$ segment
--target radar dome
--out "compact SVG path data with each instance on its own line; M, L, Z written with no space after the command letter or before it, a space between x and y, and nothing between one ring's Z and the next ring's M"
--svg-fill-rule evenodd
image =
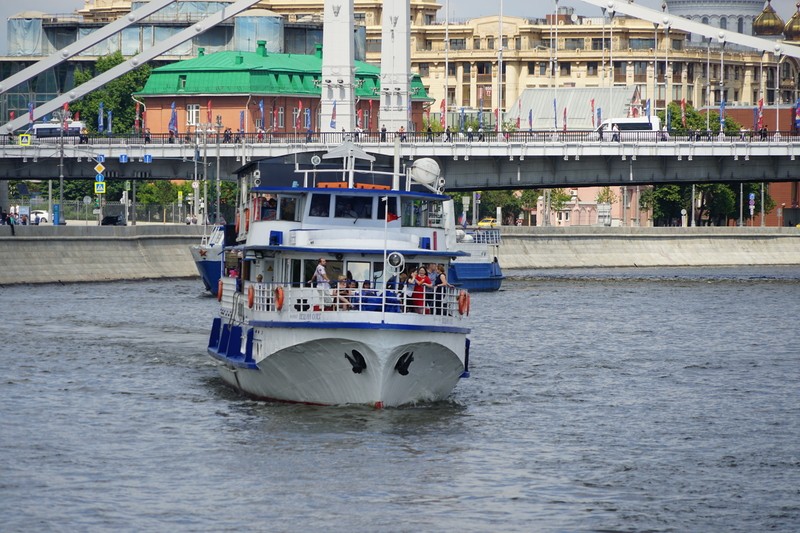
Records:
M440 175L440 168L438 164L434 159L428 158L421 158L414 162L409 172L410 176L415 182L431 186L437 181Z

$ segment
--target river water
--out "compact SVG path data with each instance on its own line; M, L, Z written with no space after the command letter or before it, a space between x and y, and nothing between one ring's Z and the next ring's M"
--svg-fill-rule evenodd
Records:
M217 301L202 294L197 280L0 287L3 317L0 327L0 528L4 531L590 531L800 531L800 351L797 340L800 282L799 268L716 268L511 271L501 292L473 295L472 377L460 382L448 402L397 409L329 408L252 402L227 389L205 355L206 336Z

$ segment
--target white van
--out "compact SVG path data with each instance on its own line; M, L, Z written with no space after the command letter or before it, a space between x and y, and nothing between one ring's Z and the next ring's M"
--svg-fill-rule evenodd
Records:
M626 141L655 142L661 140L661 125L660 118L656 116L646 117L636 117L614 118L604 120L595 131L598 139L606 142L613 141ZM619 131L618 136L614 129L615 124Z

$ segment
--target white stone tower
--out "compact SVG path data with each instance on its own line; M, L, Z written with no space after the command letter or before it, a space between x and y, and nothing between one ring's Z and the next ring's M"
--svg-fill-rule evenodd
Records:
M410 84L411 77L410 64L410 0L384 0L382 20L381 86L379 128L384 124L389 132L396 132L401 126L407 131L411 123Z
M345 131L350 132L355 130L354 71L354 0L325 0L323 22L324 26L323 35L321 94L321 122L319 126L321 132Z

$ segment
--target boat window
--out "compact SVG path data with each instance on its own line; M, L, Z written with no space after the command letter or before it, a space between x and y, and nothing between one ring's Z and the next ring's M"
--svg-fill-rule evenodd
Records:
M340 195L335 197L335 216L342 218L353 218L357 219L362 218L372 219L372 197L366 196L356 196Z
M388 212L390 221L396 219L394 218L399 218L398 212L397 202L398 198L394 197L389 198ZM377 214L379 220L384 220L386 211L387 213L384 197L381 197L379 201L378 213Z
M310 207L310 216L323 217L329 217L331 194L322 194L316 193L312 195Z
M285 221L294 221L298 220L299 212L297 208L298 198L294 196L279 196L279 219Z
M440 215L437 213L441 206L441 202L436 202L425 200L402 198L402 222L403 226L416 227L426 227L440 224Z
M370 262L361 262L349 261L347 264L347 268L348 274L352 275L352 279L358 281L359 283L365 280L370 280Z

